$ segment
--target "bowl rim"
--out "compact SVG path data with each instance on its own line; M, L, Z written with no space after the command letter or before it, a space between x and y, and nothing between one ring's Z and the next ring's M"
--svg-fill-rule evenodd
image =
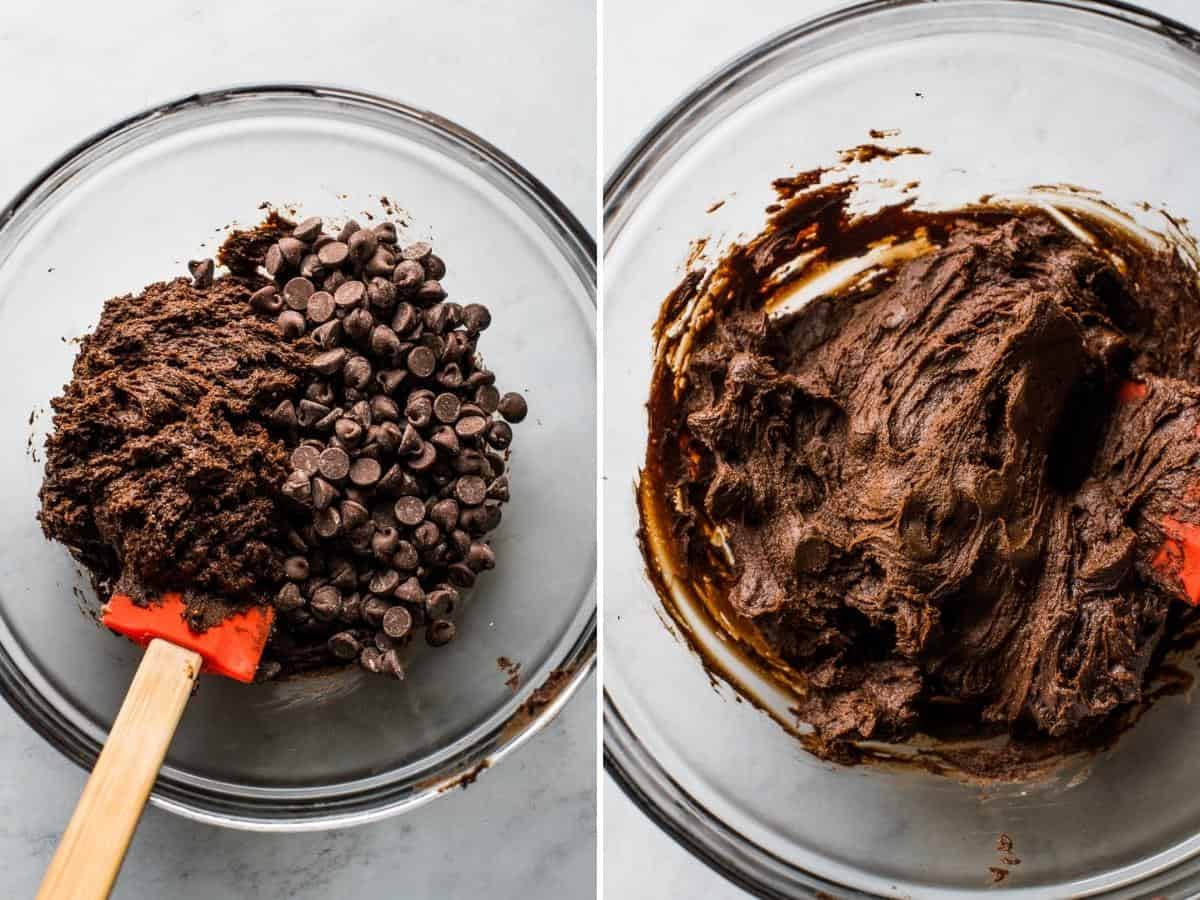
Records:
M592 550L592 582L584 588L579 635L555 663L549 681L532 689L546 688L535 709L523 705L513 717L475 736L471 743L439 764L439 773L409 784L376 785L346 792L334 799L243 797L209 791L160 774L149 799L155 806L200 822L243 830L285 832L313 831L365 824L415 809L458 786L471 783L482 770L494 766L541 731L562 710L596 668L597 629L596 550ZM43 192L51 191L98 147L148 125L199 110L243 102L296 100L356 107L397 119L451 143L482 163L503 185L534 205L543 226L585 288L594 309L596 305L596 241L579 220L543 182L489 141L449 119L420 107L356 89L324 84L275 82L234 85L191 94L152 106L97 131L62 153L27 182L0 210L0 234L10 227L21 213L41 202ZM34 685L0 641L0 695L31 728L75 765L90 772L102 746L77 728Z
M881 898L793 864L728 826L674 778L633 731L607 686L602 686L603 768L631 802L659 828L687 852L729 882L755 896L777 900L805 897ZM638 203L637 192L675 142L687 135L706 104L743 78L769 56L836 27L905 8L921 8L937 14L939 8L994 4L996 0L861 0L780 30L733 56L683 94L639 136L608 174L604 184L603 249L606 258ZM1066 14L1083 13L1098 15L1175 43L1184 50L1200 57L1200 31L1162 14L1119 0L1003 0L1013 7L1060 9ZM1167 869L1151 872L1142 881L1119 883L1086 895L1098 897L1154 880L1154 890L1163 893L1200 884L1200 855L1185 856Z

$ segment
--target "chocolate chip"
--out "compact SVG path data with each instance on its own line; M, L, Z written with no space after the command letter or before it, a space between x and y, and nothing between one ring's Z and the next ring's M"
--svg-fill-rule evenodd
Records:
M305 331L305 322L304 317L299 313L291 309L282 311L278 317L277 322L284 337L290 340L297 339L303 335Z
M379 666L381 672L398 680L403 680L405 677L405 672L401 663L397 650L393 649L389 649L381 655Z
M445 291L440 283L432 280L423 282L417 291L416 298L419 303L433 303L442 300L447 296Z
M475 390L474 401L485 414L490 415L494 414L498 410L500 398L499 392L494 385L486 384L480 386Z
M347 243L350 258L359 265L365 265L373 256L378 246L377 239L373 232L365 230L358 230L349 236Z
M282 612L288 612L300 608L305 603L298 586L295 582L289 581L280 588L274 600L275 608Z
M278 427L290 430L295 428L298 425L295 404L289 399L284 399L269 413L269 418L272 424Z
M423 267L427 278L434 280L439 280L445 276L446 272L446 267L444 261L439 257L431 253L422 260Z
M394 394L404 382L407 376L407 372L402 369L386 369L376 373L376 380L382 390L387 394Z
M390 280L391 275L396 263L394 256L390 251L383 247L378 247L364 268L364 272L376 279L383 280L395 296L395 289Z
M312 294L307 301L306 314L309 321L318 325L328 322L334 314L335 308L334 296L326 291L320 291Z
M327 433L332 431L334 425L337 420L342 417L343 411L339 408L334 408L312 426L313 430L323 433Z
M513 434L511 428L507 423L500 421L496 421L491 424L488 430L486 438L487 442L493 447L499 450L504 450L510 446Z
M277 314L283 307L283 299L279 296L277 288L273 285L267 285L253 292L249 299L250 308L257 312L269 314Z
M411 614L404 606L398 605L391 608L384 614L381 624L383 632L388 636L394 639L402 639L411 631L413 623Z
M480 386L494 384L495 380L495 376L493 372L485 369L478 369L470 374L467 380L467 384L474 389Z
M383 315L394 306L397 296L397 288L390 280L382 277L373 277L367 289L367 298L369 305Z
M397 521L406 526L413 527L421 523L425 515L425 504L417 497L405 496L396 501L393 508Z
M462 385L463 381L460 367L455 363L447 363L437 375L437 382L448 389L456 389Z
M319 373L326 375L332 375L340 370L348 357L348 352L343 348L338 347L325 351L314 358L311 363L312 368Z
M463 307L463 323L468 332L477 333L487 329L491 323L491 315L489 309L481 304L472 303Z
M425 276L423 267L417 262L409 260L404 260L397 264L392 274L392 281L396 286L399 293L403 295L408 295L418 290L423 283Z
M429 515L430 520L439 526L443 532L448 533L457 526L459 514L459 506L455 500L447 498L439 501L432 506Z
M378 394L370 399L370 409L373 417L381 421L397 421L400 417L400 411L398 406L394 400L385 395Z
M330 621L336 617L341 605L341 596L339 590L331 585L326 585L314 591L309 604L310 610L314 617L322 621Z
M392 319L391 326L396 333L402 336L409 335L419 323L419 316L415 308L411 304L401 303L397 307Z
M451 588L439 587L426 595L425 608L428 615L431 619L444 618L452 614L457 603L458 597L457 591Z
M325 278L322 284L322 289L328 292L336 294L336 290L349 280L345 273L338 269L329 273Z
M305 219L294 228L292 235L296 239L305 243L311 243L320 235L323 227L323 220L319 217L310 217Z
M331 636L328 640L327 645L330 653L338 659L349 660L358 657L362 649L359 640L352 631L342 631Z
M318 476L311 480L312 502L315 509L322 510L328 507L338 499L338 492L328 481Z
M369 590L374 594L384 595L392 593L400 583L400 576L394 569L389 568L376 571L372 576L368 584Z
M337 617L340 622L353 625L361 621L362 600L360 595L356 591L343 596L342 604Z
M481 477L474 475L467 475L458 479L454 486L455 497L466 506L477 506L483 503L487 495L487 485Z
M411 457L406 461L409 468L416 472L424 472L431 468L437 461L437 451L435 446L430 443L424 443L419 453Z
M459 475L480 474L485 470L487 463L482 453L472 448L464 448L458 457L453 458L451 465L454 472Z
M284 563L284 573L288 580L295 582L299 582L303 581L309 577L309 563L306 557L302 556L293 556L286 559Z
M356 573L352 561L345 558L336 558L330 561L329 570L331 582L342 591L352 591L357 583Z
M443 618L433 620L426 629L426 639L429 645L436 647L444 646L454 639L456 632L456 627L452 621Z
M350 467L350 458L346 451L337 447L330 447L321 452L319 459L318 467L321 475L333 482L342 481L348 474Z
M417 549L408 541L401 540L398 545L395 553L392 558L392 563L395 568L401 571L413 571L417 569L419 565L419 555Z
M495 530L499 525L502 517L500 505L496 503L488 503L484 505L485 515L485 525L487 531Z
M318 379L311 382L306 390L306 398L328 409L332 407L337 399L332 387L327 381ZM328 414L323 412L322 416Z
M293 449L290 460L292 467L310 477L316 475L319 469L320 450L313 446L307 444L303 444Z
M359 656L359 665L366 671L377 674L382 671L382 653L375 646L364 647Z
M459 437L466 440L475 440L488 428L489 424L487 420L480 416L469 415L459 419L455 424L455 430Z
M304 244L300 241L293 237L284 237L279 240L278 245L280 251L287 265L293 268L298 266L304 254L305 250Z
M369 625L377 627L381 624L383 616L386 612L393 604L381 597L377 596L370 596L363 602L362 611L362 619Z
M189 271L193 279L193 286L198 289L204 289L209 287L213 284L214 267L214 261L210 258L190 261L188 265Z
M424 311L423 318L423 322L426 330L440 335L447 330L448 324L449 313L445 304L437 303Z
M370 340L370 348L373 353L388 360L394 360L399 356L401 340L392 329L385 325L375 325L371 333Z
M338 439L348 447L356 447L362 439L364 432L363 426L353 418L344 417L335 422L334 432ZM353 482L353 465L351 471L351 479Z
M325 267L321 265L319 259L315 253L308 253L301 260L299 267L299 274L315 282L322 282L326 274Z
M441 393L434 399L433 412L437 419L446 424L451 424L458 419L461 404L459 398L451 393Z
M331 506L314 513L313 524L314 529L319 536L327 539L335 537L341 531L341 522L339 510Z
M304 553L308 552L308 545L303 536L293 528L288 531L288 546L297 553Z
M428 347L418 346L409 353L407 361L407 369L419 378L426 378L433 374L437 361L436 355Z
M343 326L347 334L354 340L359 342L367 340L375 324L375 320L368 310L357 308L348 313L343 321Z
M428 242L418 241L407 246L402 249L401 254L402 259L407 260L419 261L423 259L431 253L432 247Z
M331 268L341 266L347 259L349 255L349 249L347 245L341 241L333 241L321 247L317 252L318 258L323 265Z
M518 393L510 392L505 394L499 399L498 408L501 415L510 422L518 423L526 417L528 410L525 398Z
M475 573L466 563L454 563L447 568L447 575L451 583L457 587L465 589L473 586L476 579Z
M458 558L465 557L469 550L472 542L471 537L468 533L460 528L455 528L450 532L449 539L449 543Z
M397 241L397 231L393 222L383 222L373 228L379 242L384 244L395 245Z
M410 394L405 407L405 415L409 423L417 428L424 428L431 423L433 414L433 399L427 394L414 393Z
M337 240L343 242L348 242L353 235L361 230L361 226L356 220L350 219L343 227L337 236Z
M281 490L283 494L294 502L304 506L310 505L312 501L310 477L299 471L293 471L285 480Z
M443 425L436 429L430 438L430 443L450 456L457 456L460 451L459 439L453 429L449 426Z
M271 246L267 251L263 262L264 267L270 275L275 276L281 272L286 264L280 249L277 244Z
M410 577L401 583L394 592L394 596L399 600L414 607L423 605L425 598L425 593L416 577Z
M430 521L423 521L413 530L413 543L419 550L432 548L440 541L441 537L440 530L437 525Z
M352 500L347 500L342 503L340 508L343 524L347 529L353 529L369 521L370 517L370 513L368 509L360 503Z
M343 309L349 309L359 306L366 295L366 287L360 280L350 280L340 285L333 294L336 306Z
M369 361L364 356L353 356L345 362L343 369L343 380L347 387L358 389L363 389L367 387L373 375L373 369Z
M368 487L378 482L381 476L381 467L378 461L364 457L354 461L349 470L349 475L351 482L361 487Z
M488 499L506 502L510 499L510 494L509 481L507 475L501 475L493 480L488 487L487 494Z
M387 526L378 530L371 539L371 549L374 556L382 562L389 562L399 546L399 532L393 527Z
M495 568L495 554L491 547L482 543L476 542L471 544L466 555L466 563L473 571L478 572Z

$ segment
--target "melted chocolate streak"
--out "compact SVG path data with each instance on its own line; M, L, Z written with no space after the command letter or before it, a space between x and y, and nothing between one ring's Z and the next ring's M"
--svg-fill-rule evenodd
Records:
M639 492L642 543L651 577L680 625L663 566L680 573L713 623L724 622L745 654L798 695L795 714L816 731L806 742L819 755L852 763L872 754L859 741L1004 737L1000 749L944 749L919 757L922 765L985 777L1020 778L1071 752L1107 746L1160 693L1179 690L1180 679L1161 661L1193 619L1173 580L1152 568L1164 514L1200 523L1194 472L1200 452L1200 299L1195 272L1169 247L1155 249L1106 222L1072 214L1098 241L1089 247L1037 207L980 207L933 213L902 205L852 218L847 211L854 183L820 184L821 172L775 182L780 201L760 235L730 249L711 271L692 271L664 302L656 329L657 358L649 405L649 444ZM833 297L819 297L795 312L773 316L766 311L789 284L772 273L805 254L820 254L800 278L861 254L882 241L927 240L933 248ZM1149 392L1136 403L1118 403L1117 387L1130 376L1145 381ZM733 562L713 542L722 536Z

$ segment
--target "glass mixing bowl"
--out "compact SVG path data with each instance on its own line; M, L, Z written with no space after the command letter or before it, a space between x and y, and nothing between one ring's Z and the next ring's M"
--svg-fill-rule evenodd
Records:
M212 255L230 224L254 225L264 201L305 214L382 219L384 196L407 212L406 239L431 239L450 266L446 284L452 298L486 300L496 315L481 348L505 388L526 391L532 414L517 431L512 460L514 495L494 539L500 566L480 580L459 620L459 638L436 652L415 644L403 685L354 671L249 687L206 676L192 699L151 798L158 806L222 825L264 829L314 828L363 822L414 807L506 755L545 725L586 678L595 655L594 246L576 219L532 176L488 143L436 115L356 92L314 87L271 85L193 96L124 121L64 155L0 213L0 358L6 384L0 395L3 451L10 464L0 482L0 573L0 690L21 716L71 760L90 768L132 676L141 651L96 626L92 587L62 546L45 540L35 519L49 401L69 378L78 336L95 324L105 298L185 273L187 258ZM501 655L521 664L521 686L514 692L496 662ZM533 691L552 684L527 707Z
M710 235L709 256L722 242L760 230L775 177L837 162L839 150L868 142L870 130L900 129L883 142L924 147L932 154L879 162L868 177L921 181L916 197L938 203L974 200L988 192L1019 194L1033 185L1067 183L1096 189L1123 207L1144 201L1200 223L1200 35L1167 20L1116 3L1018 0L897 1L862 4L776 36L727 65L665 115L614 171L606 191L604 419L605 755L607 768L648 815L701 859L746 889L768 897L861 896L936 898L1009 895L1025 898L1183 896L1200 887L1200 792L1194 791L1200 708L1181 697L1163 698L1113 749L1037 783L980 787L912 770L840 767L808 755L794 738L725 683L714 681L679 637L646 577L635 537L638 522L632 487L644 458L652 324L662 300L681 278L692 241ZM731 657L727 663L760 702L771 703L771 686ZM1001 834L1011 835L1019 865L1005 865L996 845ZM1008 878L993 886L992 866L1009 868ZM729 655L710 637L709 652Z

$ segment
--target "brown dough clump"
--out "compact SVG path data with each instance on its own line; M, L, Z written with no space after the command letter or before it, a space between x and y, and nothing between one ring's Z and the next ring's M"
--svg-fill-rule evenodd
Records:
M297 391L311 349L281 341L275 324L254 315L246 299L261 281L229 277L200 290L182 278L108 301L96 330L83 339L70 382L54 402L55 429L48 439L41 521L47 535L66 544L92 570L104 596L116 589L144 602L169 589L187 592L191 623L201 628L221 620L231 608L270 601L281 578L286 529L278 501L279 487L289 470L286 448L266 428L265 410Z
M762 236L731 251L705 279L694 274L665 304L668 319L713 284L711 316L696 331L687 364L674 373L660 360L652 397L647 476L672 505L674 544L693 581L716 580L735 616L807 685L797 716L814 725L828 748L863 739L901 739L954 724L957 734L1024 733L1056 738L1088 734L1145 697L1145 686L1179 610L1179 586L1151 564L1163 540L1163 514L1200 522L1196 499L1200 414L1200 299L1194 271L1169 250L1157 251L1097 225L1100 247L1086 245L1045 214L1032 209L928 214L901 208L857 221L845 215L849 187L835 184L783 206ZM840 297L818 299L794 313L772 317L766 310L778 266L818 246L849 257L888 234L927 235L937 248ZM1145 398L1121 403L1119 386L1132 376L1146 382ZM724 535L734 565L713 550L713 535Z

